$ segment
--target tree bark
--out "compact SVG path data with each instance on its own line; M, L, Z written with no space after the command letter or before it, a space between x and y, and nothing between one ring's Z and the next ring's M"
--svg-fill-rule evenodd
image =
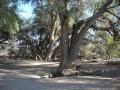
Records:
M62 74L62 70L64 69L64 65L66 65L66 61L69 61L67 60L68 58L68 43L69 45L68 40L68 34L69 30L68 32L69 22L69 18L67 10L67 0L58 0L60 4L61 5L57 7L60 7L57 9L63 8L63 10L59 12L59 16L61 23L61 36L60 41L61 55L60 62L58 67L56 71L54 76L61 76Z
M76 26L77 26L76 29L80 30L79 34L77 31L78 35L76 36L72 35L74 36L71 37L76 39L72 39L70 40L74 40L72 41L71 42L68 55L68 59L66 60L66 64L64 64L63 68L66 68L70 66L73 60L74 61L75 60L77 55L79 52L80 48L82 44L82 41L86 33L90 27L95 21L96 20L106 11L107 7L111 4L113 0L108 0L98 12L91 17L89 18L83 23L82 24L79 28L78 26L82 23L78 22Z
M90 27L95 21L96 20L106 11L107 7L111 4L113 0L107 0L107 2L101 7L97 13L96 13L91 17L87 19L83 22L81 24L80 20L75 26L75 30L72 36L71 42L68 50L68 28L69 18L67 13L67 9L68 8L64 7L65 11L64 9L60 14L61 26L61 60L58 68L56 72L57 73L53 75L54 77L62 75L63 74L61 74L63 70L68 68L72 65L72 61L74 61L76 59L77 55L78 54L82 44L83 39L86 34L86 33ZM66 4L68 3L64 1L66 1L68 0L62 1L64 0L60 0L65 3L62 4L65 4L67 6Z
M69 45L71 45L69 49L68 58L66 62L68 64L64 65L64 68L70 67L68 66L72 64L72 60L73 61L76 59L77 55L78 54L82 44L83 39L86 34L86 33L90 27L95 21L96 20L106 11L107 7L111 4L113 0L107 0L107 1L99 11L91 17L89 18L85 21L84 21L80 27L77 27L78 31L80 28L80 32L79 32L77 37L73 36L72 38L76 37L74 38L76 39L72 42L71 40L71 44ZM79 26L80 22L78 22L76 26Z

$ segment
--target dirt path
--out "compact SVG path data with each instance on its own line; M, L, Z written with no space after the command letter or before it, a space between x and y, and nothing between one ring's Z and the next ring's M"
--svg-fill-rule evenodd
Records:
M42 78L42 76L43 76L49 72L51 71L49 70L56 68L54 67L58 65L58 63L52 63L54 62L48 63L43 63L31 61L10 61L12 62L2 63L0 65L0 90L120 90L120 79L118 78L109 78L86 76L82 76L76 77L78 76L72 77L62 77L51 79L46 78Z

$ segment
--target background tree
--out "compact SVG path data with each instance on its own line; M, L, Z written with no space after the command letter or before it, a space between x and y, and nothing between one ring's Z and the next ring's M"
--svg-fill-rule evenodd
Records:
M19 29L19 19L16 13L15 14L16 6L16 2L15 4L16 0L10 0L12 1L6 0L1 0L0 3L0 26L1 40L2 38L1 43L9 38L13 36L13 34L15 34Z

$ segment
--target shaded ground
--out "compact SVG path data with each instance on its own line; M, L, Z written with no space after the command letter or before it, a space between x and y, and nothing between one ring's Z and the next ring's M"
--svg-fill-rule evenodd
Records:
M42 76L43 76L55 68L58 64L59 63L48 62L50 63L43 63L35 61L25 61L21 60L13 61L15 60L11 60L8 62L1 62L0 65L0 90L120 90L120 78L118 77L114 77L110 78L97 76L80 76L64 77L60 77L51 79L47 78L42 78Z

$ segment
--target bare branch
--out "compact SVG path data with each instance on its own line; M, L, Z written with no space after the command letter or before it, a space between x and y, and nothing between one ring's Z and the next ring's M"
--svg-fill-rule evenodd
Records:
M95 30L108 31L109 31L109 27L99 27L95 25L93 25L89 28L93 28Z
M110 27L99 27L95 25L93 25L89 28L93 28L95 30L106 31L110 34L112 35L114 34L110 31Z
M113 13L108 10L105 12L107 12L114 16L118 19L120 19L120 17Z
M107 9L111 9L116 7L119 6L120 6L120 4L119 4L112 6L107 8Z

